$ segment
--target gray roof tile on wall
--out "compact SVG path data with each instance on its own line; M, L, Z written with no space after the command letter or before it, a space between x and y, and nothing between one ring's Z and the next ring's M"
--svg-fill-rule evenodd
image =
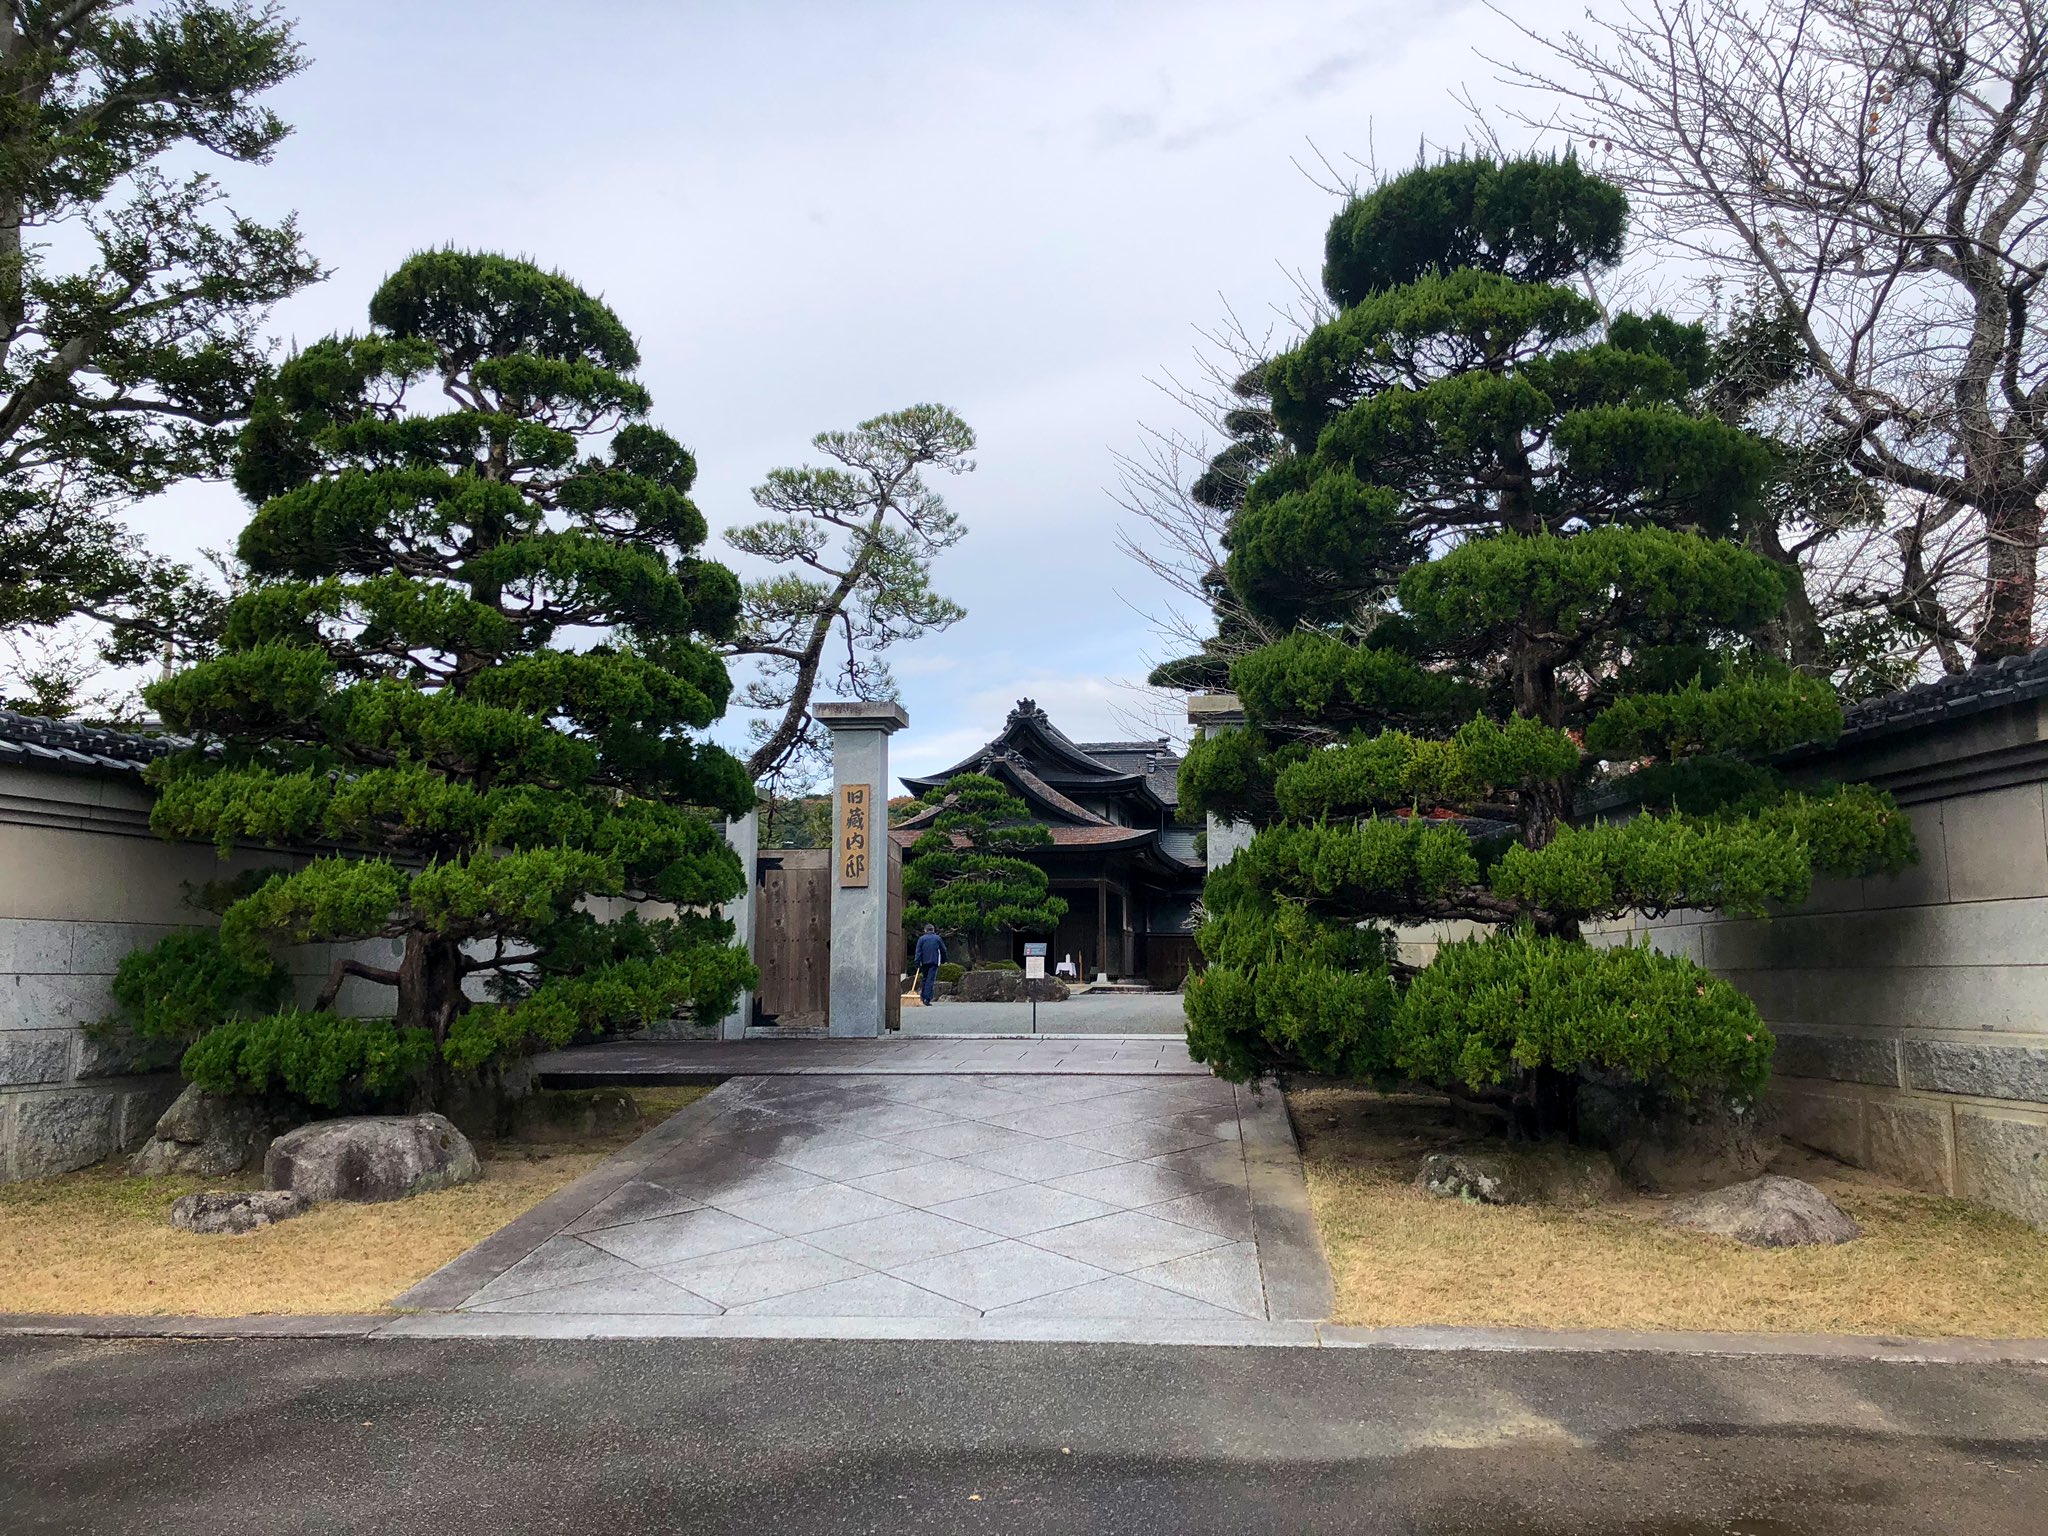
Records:
M2025 654L1860 702L1846 709L1841 741L1848 744L2032 700L2048 698L2048 646Z
M152 760L191 745L188 739L175 736L151 736L0 710L0 763L57 771L137 774Z

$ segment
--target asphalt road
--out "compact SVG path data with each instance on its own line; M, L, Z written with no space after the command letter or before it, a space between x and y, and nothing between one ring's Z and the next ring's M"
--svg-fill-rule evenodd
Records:
M120 1342L0 1338L0 1532L25 1533L568 1533L615 1536L646 1532L876 1533L1427 1533L1431 1536L1811 1536L1913 1532L2032 1536L2048 1531L2048 1370L1648 1356L809 1342L242 1341Z

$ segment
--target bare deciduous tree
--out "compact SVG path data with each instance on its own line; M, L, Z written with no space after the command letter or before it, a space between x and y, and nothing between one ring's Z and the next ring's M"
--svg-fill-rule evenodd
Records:
M1663 249L1698 259L1780 304L1796 326L1811 363L1806 446L1840 461L1882 490L1885 538L1852 540L1860 560L1841 592L1845 606L1879 609L1932 639L1950 669L2025 651L2035 637L2048 450L2048 346L2039 329L2038 291L2048 267L2048 198L2040 179L2048 142L2048 0L1645 0L1581 31L1543 39L1557 65L1501 64L1506 78L1562 103L1523 120L1565 130L1602 153L1600 169L1624 185Z
M1229 661L1281 636L1242 605L1224 578L1225 534L1252 481L1286 448L1273 421L1262 375L1268 359L1309 326L1327 303L1304 283L1296 283L1309 320L1294 312L1280 314L1264 333L1255 335L1233 311L1219 328L1202 332L1196 375L1190 382L1170 374L1153 382L1192 424L1185 427L1141 427L1143 442L1135 452L1113 454L1119 481L1110 494L1129 520L1115 532L1119 550L1162 583L1170 595L1165 606L1146 613L1170 656L1151 672L1151 685L1168 688L1221 687Z

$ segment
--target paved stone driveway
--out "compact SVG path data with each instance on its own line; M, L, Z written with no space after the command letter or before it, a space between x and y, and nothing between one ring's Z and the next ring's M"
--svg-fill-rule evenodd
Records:
M1255 1320L1321 1315L1300 1309L1298 1275L1321 1276L1284 1112L1273 1092L1255 1097L1211 1078L1132 1063L1120 1074L1031 1070L1030 1051L978 1074L923 1071L737 1078L685 1113L687 1134L650 1136L607 1194L552 1233L531 1232L519 1258L474 1289L490 1266L468 1265L464 1313L778 1318ZM1275 1255L1284 1293L1274 1306ZM464 1259L443 1276L462 1277Z

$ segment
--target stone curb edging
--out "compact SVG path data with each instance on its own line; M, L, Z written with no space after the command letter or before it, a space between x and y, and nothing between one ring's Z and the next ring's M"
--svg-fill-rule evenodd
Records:
M1277 1321L1313 1321L1329 1317L1335 1306L1334 1282L1309 1200L1298 1143L1280 1090L1239 1086L1234 1089L1260 1264L1265 1281L1268 1316Z
M601 1340L605 1339L898 1341L1351 1349L1406 1353L1625 1353L1700 1358L1798 1358L1905 1364L2048 1366L2048 1340L1909 1339L1854 1335L1793 1335L1437 1327L1360 1328L1326 1323L1054 1319L758 1318L627 1315L560 1316L437 1312L402 1315L202 1317L0 1316L0 1337L63 1337L89 1339Z

